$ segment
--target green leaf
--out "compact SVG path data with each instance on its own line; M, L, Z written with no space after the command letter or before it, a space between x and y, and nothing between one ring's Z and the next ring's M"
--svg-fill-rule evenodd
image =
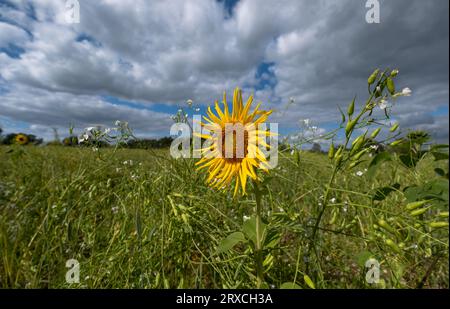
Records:
M400 160L406 167L411 168L415 167L417 165L418 161L418 159L414 156L409 155L411 154L406 154L404 155L400 155L399 158Z
M298 285L292 282L287 282L283 283L280 287L280 289L300 289L302 288Z
M437 174L440 176L444 177L446 174L444 170L440 168L435 168L434 170L436 173Z
M436 161L443 160L447 160L449 159L449 155L448 153L440 152L431 152L434 157L435 162Z
M251 218L243 223L243 231L246 237L254 244L256 244L256 218L257 217L253 216ZM266 226L261 220L260 229L260 235L261 235L263 239L261 240L263 244L264 237L264 234Z
M356 255L356 260L358 265L362 268L366 267L365 266L366 261L375 256L369 251L361 251L360 253Z
M396 183L390 186L382 187L375 189L375 191L372 197L372 201L381 201L385 199L390 193L399 189L400 188L400 184Z
M307 285L312 289L315 289L315 286L313 282L309 276L305 274L304 276L304 280Z
M229 235L224 239L222 240L217 248L217 253L222 253L231 250L234 246L240 242L244 242L246 240L244 234L241 232L234 232Z
M380 152L373 158L369 165L367 175L370 179L371 178L374 176L377 169L381 164L382 162L391 161L391 155L387 152Z

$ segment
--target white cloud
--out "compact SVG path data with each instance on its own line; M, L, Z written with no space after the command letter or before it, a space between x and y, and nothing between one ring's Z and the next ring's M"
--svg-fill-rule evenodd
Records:
M90 123L94 116L106 121L104 114L124 113L131 116L143 128L143 117L159 117L157 113L113 105L98 98L102 95L109 95L146 104L160 103L173 105L181 103L189 98L201 104L210 104L226 90L230 93L235 86L243 86L246 95L255 92L257 102L262 100L266 106L282 110L292 96L296 101L282 116L277 115L272 119L292 128L299 118L313 118L317 124L338 121L337 105L346 106L356 93L361 101L366 97L366 77L374 67L396 66L400 69L399 86L410 86L414 91L411 99L399 101L395 109L405 117L413 112L431 112L448 101L448 30L441 25L448 25L448 3L423 4L421 0L386 2L382 2L382 23L376 26L366 24L364 20L366 9L363 2L348 1L240 0L229 17L222 2L201 0L185 1L137 1L129 2L117 0L81 1L80 24L67 24L64 18L65 10L64 1L57 0L13 1L19 10L5 6L1 6L3 20L0 24L0 48L13 42L26 50L17 60L0 52L0 82L12 89L9 94L0 93L5 110L1 112L13 118L38 124L61 125L68 113L82 123ZM256 79L255 74L261 62L272 62L270 74L265 73ZM262 80L276 86L255 89ZM17 111L28 111L34 118L25 116ZM92 117L85 114L86 110L94 113ZM16 93L19 88L23 97ZM427 111L422 107L426 101Z

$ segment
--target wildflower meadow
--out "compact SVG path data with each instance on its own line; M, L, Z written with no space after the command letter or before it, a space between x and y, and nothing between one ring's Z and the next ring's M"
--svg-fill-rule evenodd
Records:
M320 131L307 119L303 120L294 140L276 131L283 123L270 123L275 111L261 108L256 97L237 88L231 93L217 93L217 100L202 114L190 99L173 118L173 135L164 139L142 140L135 136L132 123L119 120L107 127L88 127L76 135L73 126L68 126L68 137L45 144L36 137L22 133L3 135L0 151L0 288L218 288L310 289L333 288L380 289L389 288L449 288L448 209L448 145L437 144L425 130L405 130L396 122L391 121L392 104L402 97L401 104L406 104L415 91L409 88L397 89L396 80L401 72L391 69L378 69L367 75L367 97L348 98L345 109L336 108L334 112L340 121L330 131ZM193 113L199 114L198 122L188 116Z

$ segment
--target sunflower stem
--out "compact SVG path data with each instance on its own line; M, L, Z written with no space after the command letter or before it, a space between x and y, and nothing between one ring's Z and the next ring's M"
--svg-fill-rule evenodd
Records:
M261 223L261 191L260 191L257 179L254 183L255 192L256 208L256 212L255 216L256 222L256 232L255 257L255 261L257 280L257 288L260 289L264 280L263 273L263 264L262 257L263 259L262 250L262 246Z

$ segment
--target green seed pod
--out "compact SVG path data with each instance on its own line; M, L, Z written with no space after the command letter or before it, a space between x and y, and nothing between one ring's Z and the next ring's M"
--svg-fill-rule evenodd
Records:
M368 84L371 85L374 83L378 75L379 71L379 69L377 69L369 76L368 80Z
M395 146L400 144L404 141L400 139L395 141L391 143L390 142L390 146Z
M385 243L397 253L401 253L401 250L398 246L394 241L390 239L386 239L385 242Z
M399 125L400 124L396 123L390 128L390 132L392 132L396 131L399 126Z
M350 121L349 121L346 126L345 130L346 136L349 136L349 134L353 129L355 126L357 122L357 119L355 119Z
M413 216L418 216L426 212L429 208L429 207L425 208L417 209L415 210L410 212L410 215Z
M449 212L442 212L438 214L439 217L444 218L448 218L449 216Z
M329 222L330 225L334 224L336 220L337 216L337 211L333 211L333 213L332 217Z
M352 162L349 164L349 169L351 169L358 165L360 162L356 161Z
M334 156L335 157L340 156L341 155L343 150L343 146L340 146L336 152Z
M429 226L433 228L449 227L449 223L447 222L441 221L439 222L433 222L429 223Z
M392 96L393 95L395 94L395 87L394 83L392 79L388 77L387 80L387 86L388 90Z
M348 116L351 117L353 115L354 111L355 97L350 104L349 104L347 112Z
M331 142L328 153L328 157L330 160L333 159L335 152L335 150L333 142Z
M408 203L405 208L408 210L413 210L420 207L424 205L429 201L427 200L421 200L423 201L419 201Z
M336 155L335 158L335 164L338 165L342 162L342 155L340 154L341 155Z
M352 148L352 152L356 152L357 151L361 149L359 148L361 148L365 141L364 136L360 136L358 141L354 144Z
M300 155L298 150L295 150L294 155L294 159L297 164L300 164Z
M367 151L367 149L363 149L354 156L354 160L359 160Z
M358 143L363 137L363 135L360 135L362 136L358 136L357 139L356 137L352 143L352 147L354 147L356 143Z
M381 130L381 128L378 128L372 132L371 137L372 139L376 138L377 134L378 135Z
M384 229L390 232L394 233L394 229L384 220L382 220L382 219L378 221L378 225Z

